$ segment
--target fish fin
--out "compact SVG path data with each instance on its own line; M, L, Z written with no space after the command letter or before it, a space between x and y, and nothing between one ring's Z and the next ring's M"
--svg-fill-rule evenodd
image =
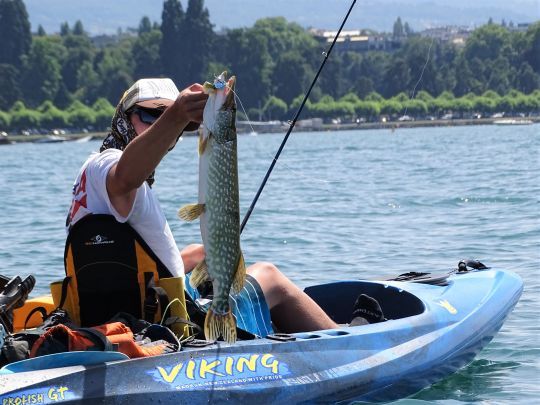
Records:
M234 279L232 285L232 289L233 293L239 293L242 289L243 288L246 276L246 268L244 258L242 252L240 252L240 255L237 268Z
M201 130L199 133L199 141L198 148L199 156L201 156L205 151L207 146L208 138L203 135L203 131Z
M207 265L206 260L203 260L192 270L189 282L190 282L191 287L196 288L203 283L209 279L208 269Z
M204 210L205 204L189 204L180 208L178 212L178 216L182 219L186 221L192 221L196 219L201 215Z
M215 92L215 88L214 84L207 81L203 84L203 90L206 94L210 94L211 92Z
M237 339L236 328L236 321L230 309L225 315L216 314L211 307L206 315L204 326L204 331L206 339L210 341L216 341L221 336L223 336L223 340L229 343L235 343Z

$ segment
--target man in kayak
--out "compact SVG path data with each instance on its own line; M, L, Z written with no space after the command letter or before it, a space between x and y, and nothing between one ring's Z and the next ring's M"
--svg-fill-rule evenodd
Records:
M117 106L111 125L111 131L103 142L99 153L93 153L83 165L74 184L72 204L66 223L67 232L80 219L90 214L110 214L120 223L126 222L137 231L174 277L181 277L192 270L205 256L203 245L194 244L178 249L166 219L152 188L155 170L168 152L172 150L183 132L197 129L202 120L203 110L208 96L204 93L202 84L194 84L179 92L171 79L141 79L128 89ZM238 317L256 317L251 322L254 326L250 332L263 337L272 332L271 322L282 332L311 331L338 327L319 306L271 263L260 262L252 265L247 269L248 276L243 290L236 296ZM251 305L258 305L261 311L252 311Z

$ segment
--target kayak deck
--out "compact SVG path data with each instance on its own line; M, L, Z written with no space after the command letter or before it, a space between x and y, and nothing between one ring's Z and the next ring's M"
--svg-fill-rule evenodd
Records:
M337 323L348 323L353 302L360 293L366 293L378 299L388 320L377 324L292 334L293 341L278 341L266 338L238 342L232 345L221 342L202 348L186 347L180 352L149 358L108 362L85 366L81 365L0 375L0 401L21 399L29 395L47 395L50 389L54 393L63 388L61 400L94 403L98 400L104 403L131 402L135 403L221 402L293 403L332 402L356 400L375 401L398 399L414 393L464 366L490 341L517 302L522 290L522 280L512 272L488 270L452 275L445 286L389 281L351 281L325 284L305 289Z

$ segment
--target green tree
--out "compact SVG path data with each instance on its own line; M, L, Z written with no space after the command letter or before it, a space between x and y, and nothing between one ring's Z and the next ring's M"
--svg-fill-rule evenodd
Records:
M384 101L384 99L379 93L375 92L371 92L363 99L366 101L370 101L380 103Z
M68 92L75 93L78 89L84 85L84 81L81 82L80 79L85 79L80 77L79 72L84 64L93 63L95 54L95 50L89 38L83 34L75 34L75 30L73 35L67 35L63 37L63 44L66 49L66 55L62 64L62 78Z
M184 32L184 18L185 14L182 5L179 0L166 0L163 5L161 30L162 34L162 38L160 46L160 53L161 65L166 76L170 77L179 87L186 79L186 60L193 55L186 54L184 44L186 40L187 33Z
M456 95L461 96L471 92L476 93L480 93L483 87L481 82L478 78L478 75L473 73L469 66L469 63L462 53L458 58L456 65L455 75L456 79L455 85L453 86L453 90Z
M433 101L433 96L428 92L424 90L420 90L416 95L415 98L418 100L424 101L424 102L429 104L430 103Z
M417 116L425 116L428 112L428 106L426 102L420 100L416 100L414 99L412 100L407 100L402 103L403 106L407 112L408 115Z
M360 70L356 73L356 77L360 77L369 78L373 84L373 89L369 91L374 91L383 93L385 89L385 78L383 72L385 72L392 63L390 57L387 53L371 51L363 56L360 62Z
M454 106L454 102L455 98L453 94L448 91L444 91L436 98L433 101L431 112L432 112L440 116L447 112L451 112Z
M65 22L61 24L60 29L60 35L63 36L71 35L72 33L71 29L69 26L68 22Z
M27 109L22 101L17 101L13 106L9 112L11 118L10 123L11 128L18 130L22 130L32 128L36 128L40 126L40 116L39 112L31 109Z
M389 66L384 74L385 80L385 86L383 92L383 96L389 97L400 92L406 91L409 89L407 84L411 81L409 67L405 59L399 57L394 59L393 63Z
M288 115L292 118L298 111L305 96L302 94L294 98L290 104L289 107ZM312 102L308 99L306 102L302 115L304 117L312 117Z
M464 54L467 59L478 58L481 60L496 60L500 55L505 56L509 52L510 42L510 34L508 30L496 24L487 24L475 30L468 39L465 46Z
M399 17L398 17L393 26L393 37L396 38L400 38L404 36L404 30L401 18Z
M107 47L98 53L94 62L96 65L96 72L99 78L101 78L97 92L100 97L104 97L111 103L116 105L125 91L133 84L133 79L132 75L133 69L133 59L131 58L134 39L130 38L124 38L119 44L119 46L111 47Z
M529 95L525 95L517 97L515 102L516 110L525 113L531 113L540 111L540 97L535 97L531 94Z
M74 128L85 128L92 127L95 123L96 119L96 115L93 109L86 106L79 101L75 101L66 111L68 115L67 120L69 125Z
M530 93L536 89L540 88L540 75L534 72L533 68L527 62L523 62L521 65L515 78L515 88L520 90L526 93Z
M185 75L179 82L182 86L197 81L202 81L207 78L203 77L207 70L215 37L207 8L204 7L204 0L189 0L188 5L183 23L185 36L183 44L183 57L186 68Z
M14 102L22 98L22 93L19 86L19 77L20 75L18 70L15 66L8 64L0 64L0 110L6 110L13 105Z
M410 94L416 87L416 91L424 89L432 94L437 94L442 90L439 81L437 63L439 63L438 58L438 44L432 40L427 38L417 38L413 37L407 41L397 54L397 57L403 58L406 62L409 72L409 80L405 85Z
M134 78L137 79L147 77L158 77L162 71L160 53L160 43L162 38L162 34L160 30L150 29L152 30L140 33L133 46L133 51L132 55L134 63Z
M463 117L467 114L471 113L474 109L475 105L473 101L467 98L463 97L454 100L454 104L452 108L453 111L457 112Z
M296 23L288 22L284 17L272 17L257 20L251 29L259 35L267 39L267 50L272 60L277 60L279 56L287 52L296 52L310 63L314 62L319 66L319 60L314 61L309 59L312 55L316 54L317 59L321 52L315 52L318 47L316 40L304 29Z
M68 91L64 81L61 81L58 90L54 99L53 100L53 104L59 108L64 109L68 107L74 100L77 93L72 93Z
M151 32L153 28L152 29L152 24L149 18L150 17L144 16L141 20L139 24L138 30L138 34L140 35L142 34Z
M274 86L274 94L286 103L290 103L297 95L306 92L310 83L309 82L314 74L311 68L299 54L292 51L284 53L279 57L273 70L272 78L272 82Z
M366 97L369 94L374 91L374 83L372 79L364 77L358 77L354 83L353 81L353 89L358 96L362 98Z
M403 106L400 102L393 100L386 100L381 103L381 113L387 115L392 116L401 115L404 110Z
M0 64L9 64L18 68L22 67L22 57L27 54L31 47L32 39L30 29L30 24L26 8L22 0L0 0L0 38L2 38L2 45L0 48Z
M346 102L354 104L358 103L361 101L359 97L354 93L350 92L351 93L348 93L339 99L340 102Z
M85 61L79 68L77 72L77 78L78 88L75 94L77 99L87 104L90 104L101 96L100 91L100 79L98 73L95 71L93 62ZM71 104L71 101L67 104Z
M373 121L376 117L380 115L381 111L381 106L379 102L373 101L360 101L355 103L354 104L355 113L358 117L362 117L369 121Z
M115 112L115 108L104 98L98 98L95 102L92 107L95 115L95 125L98 130L107 130L111 124L112 118Z
M508 59L501 57L492 62L486 63L487 69L489 72L488 78L489 88L495 91L500 94L504 94L508 92L511 88L510 81L510 76L513 72Z
M413 33L413 31L409 24L406 22L405 21L403 28L404 33L407 37L412 35Z
M322 73L319 80L318 86L321 90L323 94L328 94L336 98L340 97L350 88L345 78L343 57L340 54L336 53L328 60Z
M64 59L66 50L60 42L60 38L50 37L35 37L30 52L25 60L23 78L21 84L25 99L30 106L37 106L46 100L53 100L58 92L62 80L61 69L62 60Z
M268 120L283 119L288 110L286 102L272 95L267 101L263 108L263 113Z
M10 118L9 114L0 110L0 130L4 131L5 130L9 128L10 128Z
M77 20L73 28L72 34L76 36L82 36L86 35L84 29L82 22L79 20Z
M62 128L66 126L67 122L67 114L56 107L54 105L51 101L46 101L36 110L41 113L41 119L40 123L42 127L49 129L58 128Z
M260 61L264 63L262 76L269 74L269 78L261 77L265 80L269 80L271 89L270 93L275 95L289 103L298 95L306 91L314 76L314 72L320 63L320 52L316 51L319 47L315 38L298 24L289 22L283 16L259 19L248 32L256 41L261 43L261 50ZM319 83L324 88L331 79L332 71L325 69ZM317 97L317 91L314 91L313 97ZM288 67L288 63L296 65ZM252 49L252 52L258 50Z
M488 97L482 96L478 96L474 101L473 105L473 109L482 113L483 114L490 114L494 112L495 112L497 104L495 99Z
M527 47L525 51L525 59L532 68L535 73L540 74L540 22L535 22L527 31L526 35Z
M226 32L221 44L224 65L229 66L229 71L238 77L236 91L247 110L254 109L261 109L267 99L271 93L271 87L272 83L271 76L272 61L267 49L268 44L268 40L265 36L253 29L233 29Z

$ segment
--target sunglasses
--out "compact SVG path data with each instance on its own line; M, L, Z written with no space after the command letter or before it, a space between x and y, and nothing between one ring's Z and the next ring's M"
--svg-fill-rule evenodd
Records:
M146 124L151 125L162 115L163 111L164 110L154 109L148 109L140 107L134 107L130 113L137 114L139 118L142 122Z

